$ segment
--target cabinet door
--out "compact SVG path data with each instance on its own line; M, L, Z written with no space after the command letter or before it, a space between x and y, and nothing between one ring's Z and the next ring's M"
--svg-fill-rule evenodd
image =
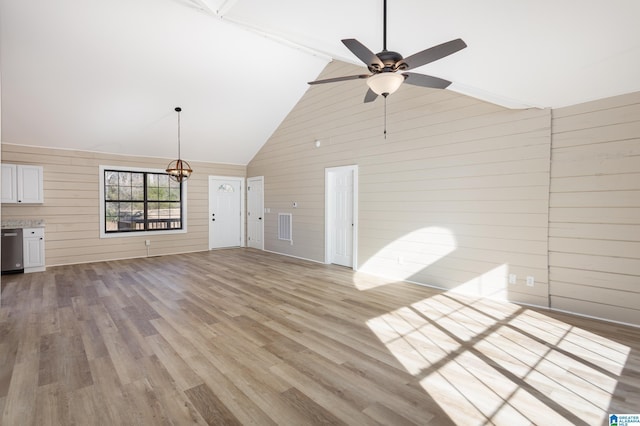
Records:
M17 190L18 203L43 203L43 169L41 166L23 165L18 165L17 168L18 181Z
M23 258L24 268L40 267L44 266L44 234L42 229L31 229L25 228L23 231Z
M16 184L17 176L17 170L16 165L12 164L1 164L1 203L17 203L17 182Z

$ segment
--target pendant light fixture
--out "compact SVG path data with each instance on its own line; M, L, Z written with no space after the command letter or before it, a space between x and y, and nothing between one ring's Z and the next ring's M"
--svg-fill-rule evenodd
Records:
M166 172L170 177L173 180L180 183L187 180L190 176L192 172L191 166L186 161L181 159L180 152L180 116L181 108L176 106L175 110L178 114L178 159L171 162L166 168Z

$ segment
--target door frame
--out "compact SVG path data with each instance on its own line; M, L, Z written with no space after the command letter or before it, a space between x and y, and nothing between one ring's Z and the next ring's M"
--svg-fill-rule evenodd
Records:
M239 190L240 198L240 247L246 247L246 240L245 229L246 225L244 219L246 216L245 198L244 194L246 193L245 186L245 178L236 176L227 176L209 175L208 178L207 206L208 236L208 250L212 250L210 237L212 224L209 215L211 200L212 180L217 179L238 181L240 184L240 192Z
M262 183L262 190L261 207L262 211L261 212L263 220L262 219L261 234L262 232L261 239L261 245L260 250L264 250L264 231L266 219L265 215L264 198L264 176L255 176L247 178L247 204L250 195L248 189L252 180L260 180ZM246 216L246 222L248 226L249 217ZM247 241L247 246L251 246L248 243Z
M334 219L331 213L332 201L332 196L335 190L331 184L331 175L341 172L350 171L353 173L353 186L352 190L353 202L353 222L352 245L352 268L355 272L358 267L358 260L357 255L358 243L358 165L342 166L325 168L325 255L324 264L331 264L331 254L334 244L332 231Z

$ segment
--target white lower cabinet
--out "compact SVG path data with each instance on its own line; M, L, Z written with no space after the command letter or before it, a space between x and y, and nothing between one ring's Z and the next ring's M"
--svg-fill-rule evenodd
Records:
M44 234L44 228L23 228L23 255L24 273L44 271L45 269L45 257Z

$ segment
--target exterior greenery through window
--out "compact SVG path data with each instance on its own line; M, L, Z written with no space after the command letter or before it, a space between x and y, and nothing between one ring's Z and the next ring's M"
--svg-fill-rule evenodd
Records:
M111 170L104 170L105 233L174 230L183 229L182 216L182 188L181 184L170 179L168 175L163 173Z

